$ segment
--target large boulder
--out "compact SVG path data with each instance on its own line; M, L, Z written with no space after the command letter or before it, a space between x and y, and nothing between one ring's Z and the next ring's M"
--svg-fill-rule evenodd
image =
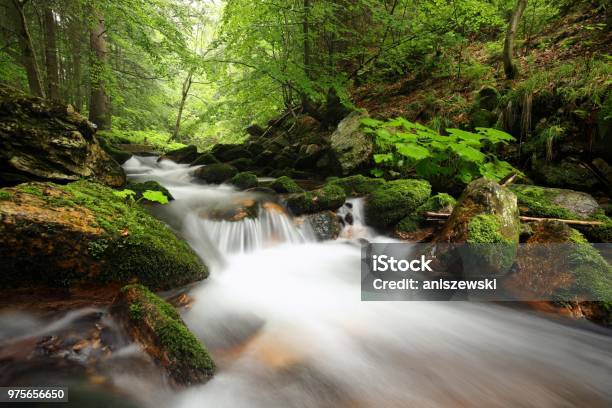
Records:
M131 338L142 346L144 350L153 358L155 362L166 370L171 380L175 385L184 386L206 382L214 374L215 365L205 346L191 333L176 310L169 304L141 285L135 284L122 287L111 308L111 313L126 329Z
M188 146L171 151L159 157L158 161L165 160L170 160L180 164L189 164L193 162L198 159L199 155L198 154L197 147L193 145Z
M406 179L401 179L388 182L383 184L368 195L365 208L366 222L370 225L380 228L387 228L396 224L405 217L410 214L428 199L431 193L431 186L426 180Z
M330 140L331 145L331 149L341 169L342 175L347 175L368 164L371 160L374 149L374 144L371 136L363 131L361 127L361 119L368 117L367 111L362 113L355 111L350 114L339 123Z
M346 197L343 189L338 186L332 184L328 184L323 187L312 191L290 194L286 197L287 205L294 215L309 214L321 212L327 210L335 210L344 204Z
M471 182L466 188L457 203L450 217L443 228L433 241L440 243L465 243L470 244L463 248L461 252L464 264L464 273L503 275L510 269L515 260L520 231L520 224L519 213L516 196L508 189L491 180L482 178Z
M10 87L0 86L0 185L13 185L30 180L47 180L64 183L86 178L114 187L125 184L125 174L119 165L100 145L95 136L95 126L84 117L76 112L71 106L26 95Z
M143 208L115 194L113 189L87 181L79 181L62 186L51 183L28 183L0 190L0 283L4 288L41 286L70 288L84 286L106 285L110 283L125 284L135 281L139 281L154 289L170 289L204 279L208 274L207 269L187 244L178 238L163 224L148 214Z

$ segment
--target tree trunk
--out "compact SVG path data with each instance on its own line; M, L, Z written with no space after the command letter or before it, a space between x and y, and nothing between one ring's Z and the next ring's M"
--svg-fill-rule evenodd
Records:
M23 8L25 3L19 0L12 0L11 3L13 7L9 7L12 14L11 19L14 22L21 51L21 55L22 63L26 71L30 92L34 95L44 97L45 95L41 80L35 53Z
M72 100L75 108L78 112L82 112L84 101L84 84L82 84L82 69L81 65L82 41L82 29L85 24L81 18L75 18L70 22L69 35L71 47L71 51L72 73L70 81L70 88Z
M505 74L507 79L512 79L516 77L517 73L517 68L513 61L514 47L515 36L522 16L527 4L527 0L518 0L509 23L504 45L503 57Z
M60 100L59 74L58 58L56 40L56 24L53 11L50 6L46 5L44 7L43 13L45 36L45 54L46 64L47 86L47 97L54 100Z
M107 74L107 48L104 17L96 14L95 19L96 21L90 32L90 45L91 49L90 58L90 84L91 82L89 109L89 120L97 125L99 130L107 130L111 128L110 101L105 86L105 77Z
M179 133L180 129L180 125L184 108L192 82L193 74L192 69L188 74L183 84L182 89L181 99L178 112L174 130L170 140L178 140Z
M311 74L310 70L311 66L311 57L309 33L309 19L308 21L310 10L310 0L303 0L304 17L303 20L303 49L304 53L303 57L304 69L306 76L311 80Z

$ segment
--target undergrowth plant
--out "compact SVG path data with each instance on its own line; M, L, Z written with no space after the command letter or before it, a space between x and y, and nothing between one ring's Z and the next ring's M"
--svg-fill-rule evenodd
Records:
M377 166L371 173L378 177L385 175L385 170L393 170L403 173L414 172L419 176L428 180L435 186L442 188L458 183L465 184L476 178L484 177L498 181L512 172L519 172L508 163L497 158L491 151L497 144L505 144L515 140L512 136L500 130L489 128L476 128L477 133L453 128L446 129L447 135L443 135L423 125L400 118L384 121L366 118L361 121L365 132L373 134L378 153L373 156Z
M136 196L136 192L129 189L125 189L120 191L114 191L113 194L132 203L136 204L137 203L144 199L145 200L161 204L168 204L168 198L163 193L159 191L147 190L143 192L141 197L136 200L134 197Z

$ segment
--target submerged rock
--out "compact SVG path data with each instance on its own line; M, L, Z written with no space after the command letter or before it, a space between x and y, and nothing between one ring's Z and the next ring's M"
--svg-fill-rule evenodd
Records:
M343 175L347 175L370 162L374 149L374 144L371 136L363 131L361 127L361 120L368 116L367 112L363 113L354 111L350 114L339 123L337 128L331 136L330 142L332 151L340 166Z
M214 374L215 365L205 346L191 333L176 310L169 304L141 285L128 285L121 289L111 308L111 312L124 326L132 339L141 344L144 350L161 366L166 369L170 377L176 385L184 386L206 382Z
M219 163L215 164L211 164L197 169L194 173L195 177L203 180L207 182L207 183L218 184L222 183L230 179L236 175L238 171L235 167L229 164Z
M197 147L193 145L188 146L171 151L159 157L157 161L166 160L170 160L180 164L188 164L194 162L198 157Z
M162 223L152 217L141 207L115 195L112 189L87 181L79 181L62 186L50 183L30 183L0 190L0 282L3 287L32 287L41 286L70 288L82 285L100 285L138 281L156 289L170 289L206 278L208 274L207 269L187 244L179 239Z
M406 179L389 181L373 191L367 198L365 209L365 213L367 222L374 227L383 228L391 227L410 214L428 199L431 193L431 185L426 180Z
M13 185L23 182L35 180L46 180L64 183L86 178L114 187L125 184L125 174L119 165L100 145L95 136L95 126L84 117L74 111L71 106L26 95L18 90L0 85L0 185Z

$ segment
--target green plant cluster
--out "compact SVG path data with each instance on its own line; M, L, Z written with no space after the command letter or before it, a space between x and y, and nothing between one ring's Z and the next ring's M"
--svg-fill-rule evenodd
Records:
M499 159L491 152L496 145L515 141L512 136L500 130L489 128L477 128L477 133L452 128L446 129L447 135L443 135L423 125L400 118L384 121L364 117L362 123L365 131L373 135L379 152L373 156L378 167L372 171L375 176L384 175L384 168L394 168L406 171L413 171L419 176L430 181L437 186L444 186L454 182L466 184L475 179L483 177L498 181L512 172L519 172L508 163Z

